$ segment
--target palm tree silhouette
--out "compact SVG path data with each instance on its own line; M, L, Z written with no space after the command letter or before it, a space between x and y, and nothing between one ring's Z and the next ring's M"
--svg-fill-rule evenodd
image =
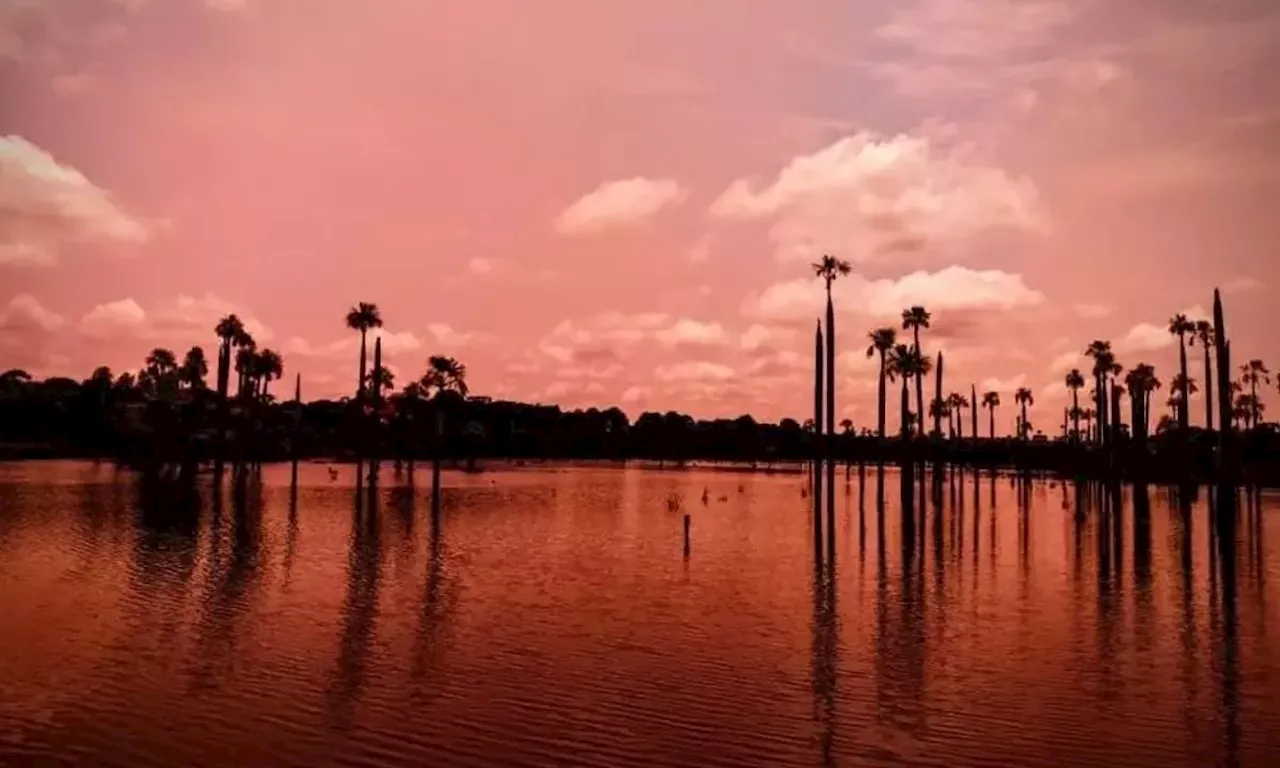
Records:
M1197 327L1183 314L1179 313L1173 316L1169 322L1168 329L1171 334L1177 336L1179 341L1180 371L1179 378L1175 378L1175 386L1179 383L1178 389L1182 405L1179 409L1178 418L1179 428L1184 431L1188 429L1189 421L1189 392L1186 385L1188 378L1186 351L1186 343L1187 335L1195 333Z
M954 422L951 426L952 434L958 438L963 439L963 410L969 407L968 400L963 396L957 393L951 393L946 400L946 408L949 417L954 416Z
M898 343L889 353L887 371L890 381L896 377L901 379L901 399L900 403L901 435L904 439L910 437L911 429L910 397L907 383L913 378L920 379L927 371L926 360L912 347Z
M1208 431L1213 431L1214 427L1213 406L1213 381L1210 349L1214 344L1214 330L1213 325L1209 320L1202 319L1195 322L1195 332L1188 340L1193 347L1198 339L1203 350L1203 362L1205 385L1205 400L1206 404L1205 425Z
M442 392L454 392L465 398L468 394L467 375L466 366L452 357L442 356L431 356L428 361L428 369L420 381L421 388L428 392L434 392L434 396L439 397Z
M999 393L994 391L988 391L984 393L982 400L982 407L986 407L989 411L989 437L994 440L995 410L1001 403Z
M902 329L911 331L913 335L913 347L918 356L925 360L920 343L920 330L930 328L931 314L923 306L913 306L902 312ZM923 377L928 373L927 369L916 378L915 392L916 396L916 412L921 415L920 422L920 432L923 433Z
M250 338L242 321L234 314L230 314L221 319L215 327L215 333L221 341L218 360L218 376L217 385L219 397L226 398L228 391L232 348L244 345Z
M1065 385L1070 390L1072 397L1072 407L1070 412L1073 422L1073 427L1074 439L1078 441L1080 436L1079 427L1080 411L1078 397L1079 390L1085 386L1085 381L1082 373L1078 369L1074 368L1065 376Z
M283 361L280 354L270 349L264 349L257 353L254 368L255 378L261 384L260 396L264 401L268 396L269 382L282 378L283 372Z
M886 416L886 393L887 355L895 347L897 339L897 330L891 327L884 327L868 333L871 343L866 352L867 358L879 355L878 425L878 433L881 438L885 438Z
M951 418L951 410L948 400L936 399L930 402L929 411L929 416L937 421L944 417L948 419L949 434L954 437L954 423Z
M1095 381L1094 393L1095 397L1095 415L1098 421L1098 443L1104 442L1104 436L1108 422L1109 404L1107 400L1107 387L1108 377L1112 372L1115 365L1115 358L1109 341L1094 340L1088 347L1084 354L1094 360L1092 371Z
M198 346L192 346L186 354L179 371L180 382L191 389L202 390L206 388L205 378L208 372L207 361L203 349Z
M833 256L824 254L820 261L811 265L817 277L825 281L826 300L826 363L825 368L826 406L826 431L833 434L835 425L835 322L832 295L832 284L838 277L850 274L851 268L849 264Z
M1155 375L1153 366L1143 363L1135 366L1125 377L1125 384L1131 396L1131 406L1134 438L1144 438L1149 434L1150 406L1151 393L1161 387L1161 382Z
M1241 382L1250 388L1250 398L1248 406L1251 410L1250 414L1251 428L1255 428L1259 425L1260 417L1263 408L1257 394L1257 388L1260 383L1270 384L1270 372L1261 359L1252 359L1241 366Z
M359 302L356 307L351 308L346 315L346 324L348 328L359 332L361 337L361 344L359 362L359 372L357 396L359 403L363 403L365 392L365 387L367 368L367 332L372 329L383 327L383 321L378 307L374 303Z
M1019 431L1022 439L1027 439L1027 433L1029 428L1029 424L1027 418L1027 407L1034 404L1034 400L1032 392L1028 388L1020 387L1015 391L1015 402L1021 405L1021 415Z
M171 350L164 348L154 348L145 361L145 367L142 372L144 382L153 395L162 396L171 395L177 388L178 365L175 354Z

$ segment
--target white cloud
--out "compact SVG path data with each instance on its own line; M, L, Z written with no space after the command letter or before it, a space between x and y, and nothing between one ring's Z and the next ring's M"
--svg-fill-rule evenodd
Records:
M1117 352L1129 353L1155 351L1169 347L1175 343L1175 339L1165 327L1143 322L1133 326L1125 335L1115 342L1114 346Z
M687 193L676 180L637 178L606 182L571 205L556 220L556 230L562 234L571 235L586 234L621 225L634 224L652 216L665 207L679 204L686 199Z
M1080 368L1084 360L1084 356L1081 352L1074 351L1061 354L1050 363L1049 370L1055 373L1064 373L1074 368Z
M30 332L53 332L65 325L65 319L60 315L44 307L39 301L29 294L21 294L12 298L7 305L0 309L0 332L20 334Z
M838 281L832 294L838 312L885 317L898 317L904 308L921 304L931 311L948 310L1007 310L1038 305L1044 302L1043 294L1027 286L1020 275L994 270L973 270L965 267L951 266L933 273L918 271L894 280L887 279L871 280L856 274ZM780 322L806 321L818 317L823 310L825 300L819 285L813 280L798 279L772 285L757 295L749 296L744 304L744 312L749 316Z
M78 326L82 333L92 338L104 338L123 335L157 342L215 342L214 326L225 316L235 314L241 319L247 330L259 343L268 342L274 337L272 331L242 307L211 294L196 297L181 294L174 299L160 302L147 311L131 297L97 304L80 319Z
M494 265L490 260L482 257L475 257L470 260L468 264L468 268L471 273L477 275L483 275L488 274L493 271Z
M655 334L656 340L664 344L673 346L680 345L708 346L721 344L725 342L726 336L724 329L719 322L704 322L685 318L681 318L669 327L658 330Z
M913 2L906 0L896 6L896 13L874 31L877 37L929 57L947 60L976 58L981 59L999 59L1013 53L1037 48L1052 41L1053 34L1076 18L1074 4L1057 0L917 0Z
M620 398L620 402L630 404L647 401L652 395L651 388L643 386L631 386L622 392Z
M136 244L146 241L147 233L143 225L123 212L108 193L94 184L76 169L59 163L46 151L18 136L1 136L0 141L0 226L0 264L52 265L68 247L83 243L108 241Z
M1228 281L1221 286L1221 292L1225 294L1233 294L1255 290L1259 290L1265 287L1265 284L1254 278L1246 276L1242 276Z
M1029 180L1012 178L1005 171L973 162L963 152L938 150L927 138L899 135L885 140L866 132L843 138L815 153L794 158L769 185L759 187L743 178L730 185L711 207L712 214L729 219L771 220L770 236L780 260L810 261L828 251L858 263L883 255L920 250L939 241L958 241L991 229L1006 227L1033 229L1041 227L1037 190Z
M791 343L798 335L794 329L782 327L775 327L758 324L753 324L743 331L739 338L739 346L745 351L754 351L776 345L783 345Z
M661 366L656 369L654 374L656 379L666 382L683 382L688 381L717 382L726 381L736 378L737 374L733 368L723 364L704 361L690 361Z
M1011 378L1003 379L992 377L987 378L978 384L978 389L981 394L990 391L998 392L1002 398L1002 405L1014 405L1013 396L1017 389L1025 386L1027 379L1023 373Z

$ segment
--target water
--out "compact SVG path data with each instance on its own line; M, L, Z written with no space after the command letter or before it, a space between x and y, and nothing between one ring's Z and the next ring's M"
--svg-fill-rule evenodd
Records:
M0 466L0 765L716 766L1157 766L1261 765L1280 752L1280 665L1277 538L1280 497L1242 498L1233 546L1213 547L1206 493L1184 510L1166 489L1149 490L1149 525L1134 522L1135 492L1127 488L1119 517L1091 503L1078 526L1073 490L1042 482L1022 496L1005 477L944 485L912 541L903 539L897 474L886 473L884 527L878 525L874 469L864 492L838 479L835 577L814 568L809 513L800 475L598 469L516 469L471 476L447 474L440 524L431 524L427 471L414 492L385 469L376 509L357 503L350 466L332 481L326 465L304 465L292 500L288 466L268 467L243 498L206 499L196 517L140 509L135 479L104 464L33 463ZM692 516L691 557L682 555L681 513L667 507L674 492Z

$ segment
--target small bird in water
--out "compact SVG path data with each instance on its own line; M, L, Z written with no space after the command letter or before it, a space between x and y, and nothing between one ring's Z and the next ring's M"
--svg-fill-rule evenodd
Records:
M709 493L708 489L705 486L701 499L704 505L708 503Z
M330 481L333 482L338 478L338 472L334 467L329 467L328 470Z

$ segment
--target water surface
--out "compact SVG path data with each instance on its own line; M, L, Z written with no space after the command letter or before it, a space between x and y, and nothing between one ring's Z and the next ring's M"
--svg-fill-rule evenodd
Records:
M1056 482L1016 488L1008 478L966 475L931 488L904 520L898 474L838 477L835 563L815 567L809 504L800 475L601 468L525 468L446 476L442 513L432 520L428 473L418 472L416 489L385 466L374 498L355 491L354 468L302 465L295 494L288 466L269 467L241 493L208 489L194 509L143 499L137 479L103 464L23 463L0 468L0 765L714 766L1158 766L1263 765L1280 752L1280 665L1277 538L1280 497L1241 494L1235 530L1219 541L1211 527L1208 492L1190 498L1162 488L1124 489L1118 503ZM691 555L683 557L678 499L692 518Z

